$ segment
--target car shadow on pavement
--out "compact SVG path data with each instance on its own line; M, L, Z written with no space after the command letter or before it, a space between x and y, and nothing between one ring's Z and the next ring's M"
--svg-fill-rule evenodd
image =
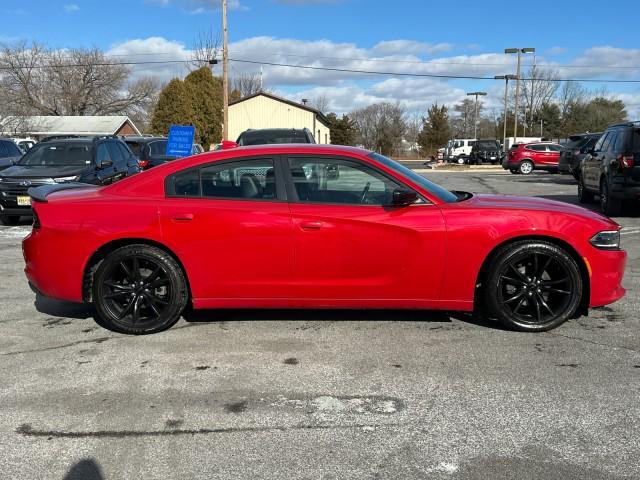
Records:
M80 461L71 466L69 470L62 479L64 480L104 480L104 476L100 466L93 458L88 458Z
M538 198L541 198L558 201L571 204L585 208L598 213L601 213L601 209L599 203L597 202L587 204L583 204L578 201L577 195L569 194L560 194L558 195L537 195ZM628 204L623 204L623 208L620 217L626 217L635 218L640 217L640 204L636 203L630 203Z
M189 323L203 323L239 321L378 321L411 322L452 323L452 319L473 325L495 329L504 329L498 322L469 313L421 310L389 309L368 309L364 310L346 309L221 309L219 310L190 310L183 313L183 318Z
M45 297L39 294L36 294L36 299L34 303L36 310L41 313L52 316L79 319L93 318L93 307L84 304L61 301Z

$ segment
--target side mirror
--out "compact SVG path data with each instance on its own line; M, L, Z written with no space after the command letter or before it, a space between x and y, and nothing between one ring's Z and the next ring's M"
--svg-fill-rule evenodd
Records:
M107 168L113 165L113 161L109 159L105 160L103 160L99 163L98 168L102 169Z
M237 146L239 145L235 142L227 140L223 140L221 143L221 149L224 150L235 148L239 147Z
M415 202L419 197L415 191L406 189L398 188L393 191L392 198L392 205L397 206L404 206L409 205Z

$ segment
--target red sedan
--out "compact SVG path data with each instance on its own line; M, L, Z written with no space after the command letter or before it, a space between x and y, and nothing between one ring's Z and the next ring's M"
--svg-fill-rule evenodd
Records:
M276 145L223 150L171 162L105 187L74 185L45 186L33 190L34 228L23 244L27 278L35 290L46 296L73 302L93 302L98 323L111 329L132 334L156 333L173 325L187 306L197 309L224 308L396 308L472 311L479 309L511 328L526 331L545 331L594 307L613 303L626 293L621 285L626 255L619 247L619 225L604 216L577 206L542 199L450 192L386 157L360 149L325 145Z
M502 167L509 170L513 173L530 174L535 170L544 170L556 173L558 169L560 154L563 150L562 146L558 144L546 142L538 142L534 143L515 144L509 151L505 162Z

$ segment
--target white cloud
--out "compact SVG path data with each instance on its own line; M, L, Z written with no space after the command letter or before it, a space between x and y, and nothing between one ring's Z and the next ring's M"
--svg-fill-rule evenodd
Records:
M410 40L392 40L390 41L382 41L375 45L373 49L374 54L379 55L385 55L408 54L418 55L422 54L433 55L443 53L452 49L453 45L446 43L440 43L436 44L426 43Z
M244 73L259 73L262 61L264 86L292 99L315 98L323 94L329 99L329 110L342 113L380 101L400 102L409 110L424 110L433 102L450 105L465 98L465 89L482 89L490 94L482 100L487 111L501 111L504 92L504 82L491 80L480 82L423 77L393 76L403 72L440 75L493 77L502 74L515 73L515 56L501 53L486 53L471 55L440 56L426 60L420 55L429 55L426 49L438 46L407 40L393 40L380 43L371 48L363 48L354 43L339 43L328 40L309 41L268 37L252 37L230 44L230 58L254 61L258 63L229 62L231 77ZM590 67L559 70L563 75L603 75L616 78L629 78L627 70L610 68L609 66L640 65L640 50L628 50L609 47L595 47L583 53L570 64ZM158 36L144 39L136 39L114 45L107 54L137 60L191 60L191 51L185 45ZM166 82L175 76L182 77L188 72L189 65L184 63L133 66L134 77L151 76ZM640 91L631 92L628 87L611 85L610 96L624 100L631 118L640 118ZM390 72L387 76L353 72L316 70L268 65L273 63L353 70ZM539 55L538 63L551 64ZM635 79L640 75L640 70L632 74ZM218 65L215 73L220 74L222 68ZM527 64L533 59L526 57Z
M70 4L66 4L64 5L64 9L66 13L73 13L79 11L80 9L79 5L72 3Z

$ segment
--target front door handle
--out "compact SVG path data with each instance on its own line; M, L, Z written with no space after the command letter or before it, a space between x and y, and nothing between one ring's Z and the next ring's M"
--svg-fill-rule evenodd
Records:
M194 217L194 215L190 213L184 213L186 214L182 214L174 215L172 218L173 221L178 222L185 222L192 221Z
M303 230L317 230L321 229L322 225L323 225L322 222L316 221L306 221L300 223L300 228Z

